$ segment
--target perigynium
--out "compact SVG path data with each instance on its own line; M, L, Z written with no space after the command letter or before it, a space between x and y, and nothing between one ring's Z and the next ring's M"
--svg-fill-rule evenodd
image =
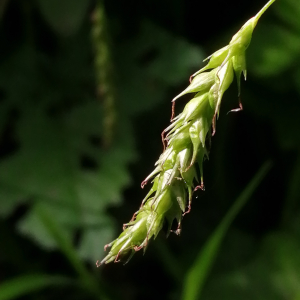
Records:
M128 261L134 253L142 249L146 250L151 238L157 236L165 223L168 223L167 236L171 231L172 225L175 219L178 225L175 234L180 234L182 217L190 211L193 192L198 189L204 190L203 173L203 161L208 157L210 145L210 138L215 134L216 128L215 123L218 116L223 95L232 83L235 74L238 85L238 96L240 96L240 82L242 72L246 80L246 60L245 53L250 43L253 31L259 18L264 12L275 0L270 0L261 10L258 14L246 22L242 27L232 38L229 44L209 56L207 65L195 73L190 78L190 85L181 93L172 100L173 104L171 123L162 133L162 138L165 149L155 164L155 170L141 183L142 189L151 179L153 184L149 192L143 200L139 210L133 216L129 223L123 225L123 231L117 239L104 247L111 247L108 254L101 262L97 261L96 265L99 266L104 263L123 261ZM174 104L177 99L188 93L195 93L194 97L186 104L183 112L174 118ZM243 109L240 102L240 106L238 110ZM196 170L196 165L199 171Z

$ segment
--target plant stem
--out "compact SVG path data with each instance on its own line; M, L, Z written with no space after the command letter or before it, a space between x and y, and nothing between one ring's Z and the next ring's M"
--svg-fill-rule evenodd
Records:
M104 112L103 123L103 145L106 149L112 144L114 133L114 129L116 121L115 100L115 94L113 80L113 70L111 52L109 44L109 39L107 26L107 22L104 4L102 0L97 0L93 20L92 37L92 41L94 45L95 57L95 69L96 75L97 97L102 100Z
M218 251L225 236L232 222L243 207L253 194L270 169L272 165L271 161L266 161L233 204L216 229L202 248L198 255L198 256L188 271L184 281L182 300L194 300L201 299L201 293L214 261L215 261Z
M263 14L276 0L270 0L256 15L255 17L257 18L257 22L258 20Z

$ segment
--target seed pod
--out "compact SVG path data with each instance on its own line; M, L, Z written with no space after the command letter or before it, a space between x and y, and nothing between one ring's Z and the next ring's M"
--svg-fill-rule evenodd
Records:
M206 136L209 130L209 127L207 119L203 117L204 118L199 118L200 126L201 129L200 130L199 137L202 144L202 146L204 149L205 145Z
M174 177L178 175L179 173L179 168L178 170L179 164L179 162L177 162L174 166L174 168L161 173L159 177L158 182L156 193L154 199L155 201L163 191L171 184Z
M188 193L189 197L188 198L190 203L191 200L193 187L194 187L193 183L194 179L198 180L196 171L194 165L191 165L192 155L192 149L188 148L182 150L178 155L179 164L179 168L180 174L184 182L187 189L188 189Z
M239 55L243 54L246 50L251 42L252 34L257 22L257 17L252 17L254 18L249 19L241 28L232 38L229 44L229 52L228 54L232 56Z
M170 147L166 149L160 156L158 160L155 164L155 166L164 164L165 162L170 156L175 155L176 155L176 153L172 153L173 151L174 150ZM175 158L174 161L175 163ZM172 168L171 166L170 168Z
M167 188L159 197L155 202L153 210L155 214L153 220L150 225L149 230L150 235L156 236L161 229L163 225L163 221L166 219L168 221L170 228L172 224L174 219L180 222L181 218L181 210L178 200L185 208L185 191L180 187L180 183L176 183Z
M193 153L191 163L191 165L193 165L196 159L201 142L200 137L201 126L201 122L200 119L198 119L192 124L189 130L190 137L193 145Z
M203 94L199 93L191 100L189 102L185 107L183 113L182 112L184 119L183 123L185 123L189 121L191 121L198 116L204 113L205 111L205 105L207 102L208 97L208 93L207 92Z
M183 170L181 168L180 172L183 180L185 184L187 189L188 189L188 193L189 197L188 198L190 203L192 199L192 196L194 184L193 182L195 178L195 180L198 181L198 178L195 167L194 165L190 166L188 167L190 168Z
M156 191L158 187L159 177L161 175L159 175L155 177L153 181L153 184L150 190L143 200L142 201L142 205L140 206L144 206L143 205L151 195L155 192L156 192Z
M106 257L99 263L97 265L114 261L116 262L119 261L119 257L124 258L122 257L127 257L129 253L133 250L135 246L138 246L142 244L144 240L147 235L147 220L148 216L147 212L142 211L137 217L133 225L124 230L118 238L114 242L110 243L112 247L110 251Z
M173 150L173 147L172 150L161 164L163 170L165 171L173 168L176 162L177 154L177 152Z
M224 92L228 89L231 84L233 80L234 75L233 73L232 60L230 60L222 67L221 67L216 75L217 79L216 81L220 82L219 83L218 95L218 99L215 112L217 114L219 114L219 110L220 108L221 102Z
M183 111L180 115L178 119L173 123L176 126L168 126L167 130L171 129L168 134L167 137L175 131L180 132L180 131L181 130L177 131L185 123L189 121L197 114L201 111L202 105L205 101L207 96L207 92L198 92L194 97L194 98L189 101L185 106Z
M200 115L205 114L206 110L206 105L208 97L208 91L202 92L204 91L197 93L194 98L187 103L183 111L179 116L174 123L169 126L165 131L166 131L170 130L168 134L167 135L168 139L170 139L175 135L181 132L184 128L184 126L188 127L188 122L191 121Z
M189 130L188 128L184 128L186 129L180 131L174 135L173 136L169 141L169 146L173 148L176 153L177 151L177 153L183 150L189 146L191 142L189 135Z
M183 183L179 181L177 181L171 186L171 190L173 194L173 195L177 202L182 212L184 212L186 207L186 194L185 187ZM181 219L181 211L179 215L176 214L176 216L177 220ZM174 207L176 207L175 204Z
M172 102L176 100L180 97L188 93L198 92L203 91L208 91L213 84L215 79L214 77L217 71L217 69L213 69L212 71L208 72L202 73L194 77L189 86L182 92L173 99Z
M141 187L144 188L144 187L150 179L161 171L162 169L160 165L158 165L154 170L154 171L149 174L141 184Z
M219 83L220 82L215 82L215 83L211 88L208 93L208 97L210 106L213 111L214 112L216 108L218 99Z
M206 70L216 68L220 66L222 66L221 65L227 56L228 54L229 46L225 46L212 54L211 56L207 57L204 61L208 60L208 59L210 60L206 66L198 71L191 76L194 77L199 74L205 71Z

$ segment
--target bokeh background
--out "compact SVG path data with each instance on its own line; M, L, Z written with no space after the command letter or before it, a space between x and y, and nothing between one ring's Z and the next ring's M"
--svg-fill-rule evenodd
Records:
M118 236L122 228L139 206L147 191L140 189L140 183L151 171L162 150L160 134L169 123L171 112L171 99L187 86L189 76L203 66L202 59L229 43L232 35L264 5L266 1L129 0L102 1L74 0L0 0L0 299L103 299L110 300L187 299L182 292L196 258L233 204L266 160L273 165L229 228L216 256L209 259L213 266L205 275L206 281L199 299L292 300L300 299L300 75L300 5L298 0L277 0L259 22L247 52L248 78L242 85L243 112L226 114L238 106L236 83L225 93L209 160L204 163L205 191L195 192L191 214L184 217L182 236L170 235L167 240L163 233L151 243L145 255L138 252L127 265L113 264L96 268L95 261L104 257L103 246ZM176 113L180 112L189 97L177 100Z

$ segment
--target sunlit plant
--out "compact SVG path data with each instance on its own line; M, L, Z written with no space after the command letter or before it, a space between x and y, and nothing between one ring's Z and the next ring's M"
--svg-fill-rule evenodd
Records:
M141 183L142 189L152 179L152 187L144 199L139 209L128 223L123 225L123 231L117 239L104 247L111 247L109 253L101 262L97 261L97 266L106 263L123 261L127 262L136 252L142 249L146 250L150 240L158 235L165 222L168 224L167 235L171 232L172 225L175 219L178 225L176 230L172 230L180 235L182 218L190 212L193 192L199 189L204 190L203 167L203 161L208 158L211 138L216 132L216 121L219 115L223 93L230 87L235 75L238 84L239 108L232 110L237 111L242 109L240 98L241 77L242 73L245 79L247 74L245 53L251 41L253 31L260 17L275 0L270 0L256 15L246 22L232 38L228 45L215 52L207 58L208 64L190 77L190 85L181 93L173 99L171 123L162 133L162 139L164 146L164 151L155 164L155 170ZM174 117L175 102L182 96L194 92L194 97L187 103L182 113Z

